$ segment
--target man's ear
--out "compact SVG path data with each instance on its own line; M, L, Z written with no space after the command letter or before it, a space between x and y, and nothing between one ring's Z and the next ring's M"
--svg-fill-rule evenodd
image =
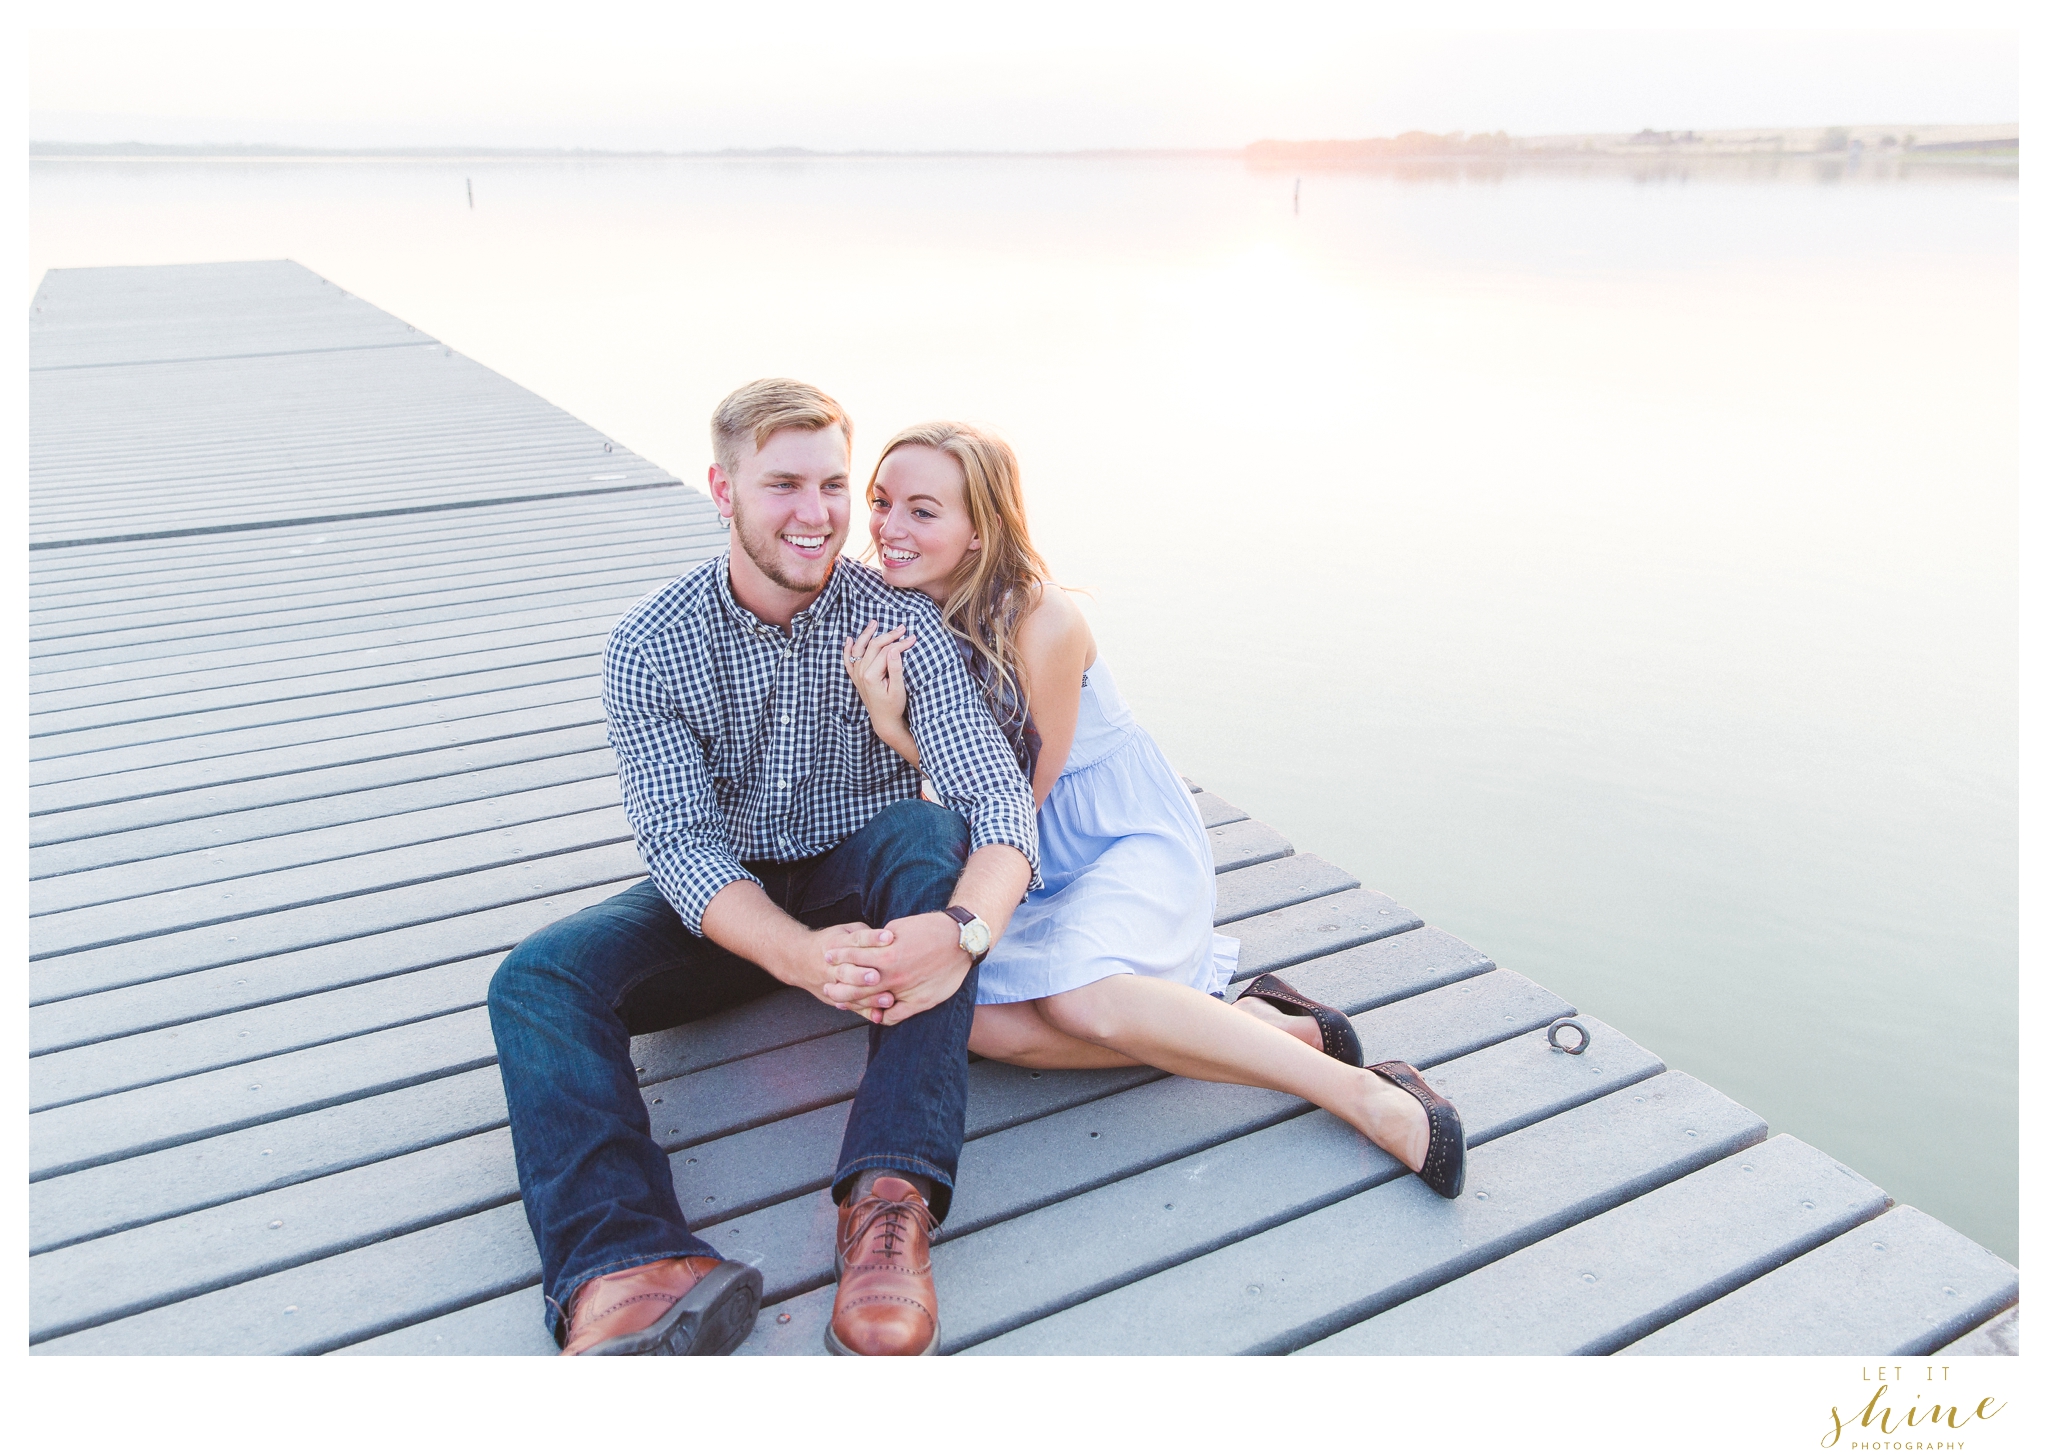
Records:
M715 463L709 467L708 476L709 491L721 517L728 519L733 515L732 483L720 466Z

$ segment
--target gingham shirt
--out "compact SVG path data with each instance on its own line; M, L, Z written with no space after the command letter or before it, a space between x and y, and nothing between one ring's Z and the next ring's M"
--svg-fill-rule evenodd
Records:
M918 641L905 655L909 723L925 773L945 803L969 819L972 847L1007 843L1026 855L1038 888L1035 799L932 603L922 595L888 589L872 570L842 557L820 597L794 618L787 636L742 607L731 594L727 556L720 555L637 603L613 629L604 656L604 703L626 812L650 875L691 931L701 936L704 907L725 884L752 876L741 861L789 862L825 853L894 801L919 796L919 775L876 736L843 661L843 642L872 622L910 627Z

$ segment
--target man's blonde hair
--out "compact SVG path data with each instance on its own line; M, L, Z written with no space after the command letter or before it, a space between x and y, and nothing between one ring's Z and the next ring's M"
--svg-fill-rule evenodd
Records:
M843 407L817 388L789 378L766 378L747 383L729 394L716 408L710 422L715 462L729 476L736 471L743 446L750 442L756 451L764 447L772 435L783 429L819 430L837 424L851 444L851 421Z

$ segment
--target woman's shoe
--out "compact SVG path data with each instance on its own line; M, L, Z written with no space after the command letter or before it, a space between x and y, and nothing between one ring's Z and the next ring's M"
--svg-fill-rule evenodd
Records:
M1429 1139L1423 1167L1416 1173L1427 1187L1449 1200L1461 1194L1465 1180L1466 1143L1461 1117L1453 1104L1433 1091L1410 1064L1398 1060L1378 1063L1368 1068L1418 1099L1428 1118Z
M1271 1004L1290 1015L1308 1015L1314 1018L1321 1033L1323 1053L1353 1067L1363 1067L1363 1049L1348 1018L1336 1008L1309 999L1274 975L1267 973L1258 976L1240 994L1239 998L1251 997Z

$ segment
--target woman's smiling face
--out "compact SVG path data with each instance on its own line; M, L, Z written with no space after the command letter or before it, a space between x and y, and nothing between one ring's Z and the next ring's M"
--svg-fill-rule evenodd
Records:
M894 587L920 591L943 603L958 569L981 545L966 507L964 474L959 464L946 452L925 445L905 444L890 452L881 465L872 487L870 527L885 580Z

